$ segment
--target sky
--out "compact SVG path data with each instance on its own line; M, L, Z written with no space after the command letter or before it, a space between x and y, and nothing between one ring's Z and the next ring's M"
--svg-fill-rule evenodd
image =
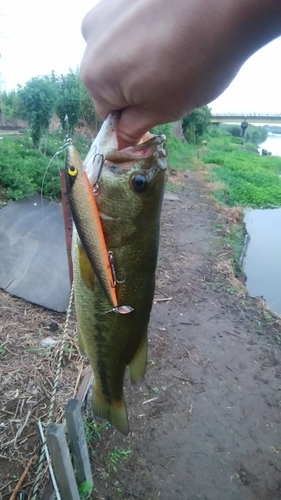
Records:
M1 0L0 15L0 90L10 90L19 84L23 85L26 81L35 76L50 74L53 69L57 74L66 74L70 68L75 69L79 66L85 47L85 43L81 34L81 22L84 16L97 1L93 0L79 0L71 3L64 0L49 0L45 2L37 0ZM266 46L251 57L243 66L235 79L226 91L217 99L209 104L213 113L228 112L239 112L246 114L255 112L266 113L281 113L281 37Z

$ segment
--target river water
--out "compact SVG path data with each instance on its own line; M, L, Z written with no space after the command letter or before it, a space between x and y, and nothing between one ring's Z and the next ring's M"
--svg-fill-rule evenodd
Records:
M270 308L277 313L281 315L281 208L276 209L256 209L247 211L244 218L249 239L243 266L247 279L246 283L248 291L251 296L262 296L266 301ZM281 134L270 134L265 142L259 146L272 152L273 155L281 156Z

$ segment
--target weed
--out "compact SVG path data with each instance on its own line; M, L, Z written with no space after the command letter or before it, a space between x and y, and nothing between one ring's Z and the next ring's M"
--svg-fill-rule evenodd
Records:
M26 132L22 137L3 137L1 142L0 157L0 183L1 193L4 188L7 200L17 200L36 193L41 193L41 188L44 196L50 199L56 198L60 196L60 189L59 170L64 168L64 154L55 157L50 164L50 160L58 150L65 142L65 134L57 132L49 135L46 139L46 153L45 155L40 151L33 148L30 134ZM81 155L85 156L91 142L86 138L78 136L74 138L74 143Z
M86 440L89 443L96 440L97 438L101 440L101 432L108 424L108 422L105 422L99 425L94 420L91 412L89 412L86 417L84 421L84 428L85 432Z
M84 481L78 485L78 489L80 498L82 500L87 500L89 497L90 499L89 493L93 485L88 481Z
M241 273L241 266L240 257L243 249L245 232L244 227L238 224L233 224L230 228L225 237L226 244L232 251L231 262L234 269L237 273Z
M259 335L262 335L263 333L263 327L261 322L257 320L255 321L256 331Z
M263 315L266 321L271 321L273 320L271 315L268 311L264 309L263 311Z
M64 347L64 350L68 353L77 352L77 349L74 347L70 345L72 344L66 343Z
M281 345L281 336L277 334L274 335L275 342L279 345Z
M203 163L212 164L209 171L209 179L212 183L218 181L223 183L223 187L213 191L213 195L219 203L234 206L238 204L243 206L264 207L273 207L281 205L281 159L278 157L265 156L263 157L252 151L247 150L239 145L217 139L212 141L210 151L203 155Z
M109 469L112 469L116 474L117 472L117 466L120 462L121 461L125 460L129 457L132 452L132 450L125 450L121 448L115 447L114 446L113 450L108 453L108 463Z
M172 184L168 182L167 181L166 188L167 190L173 192L178 192L183 190L183 186L181 185Z
M4 350L2 345L0 343L0 355L4 353Z

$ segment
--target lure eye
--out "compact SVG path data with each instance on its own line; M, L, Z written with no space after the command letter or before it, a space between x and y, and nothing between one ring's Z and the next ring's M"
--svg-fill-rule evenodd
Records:
M70 166L68 169L68 173L71 177L75 177L77 174L78 173L76 168L74 166Z
M134 190L138 193L141 193L145 191L147 187L147 180L145 176L140 174L137 174L132 180L132 186Z

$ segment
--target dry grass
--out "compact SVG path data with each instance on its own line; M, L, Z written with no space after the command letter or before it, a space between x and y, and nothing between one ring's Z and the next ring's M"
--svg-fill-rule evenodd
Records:
M173 169L169 169L168 176L168 182L171 184L178 186L182 186L186 185L186 179L188 176L186 172L184 171Z
M245 286L239 279L235 277L233 266L229 260L220 257L213 259L213 269L218 276L223 275L224 282L225 282L232 288L236 290L238 296L245 298L247 292Z
M35 457L34 464L27 477L26 482L32 484L37 466L37 460L40 449L40 441L37 429L37 422L39 418L45 424L49 417L49 409L52 390L62 343L65 315L56 313L15 298L0 290L0 349L1 373L0 396L1 400L0 409L0 494L11 492L16 480L31 457ZM79 355L74 337L76 332L74 312L72 314L64 346L61 371L52 419L54 423L62 420L64 406L70 398L74 397L74 391L87 364ZM43 341L50 337L57 343L47 347ZM11 475L11 462L13 466Z

